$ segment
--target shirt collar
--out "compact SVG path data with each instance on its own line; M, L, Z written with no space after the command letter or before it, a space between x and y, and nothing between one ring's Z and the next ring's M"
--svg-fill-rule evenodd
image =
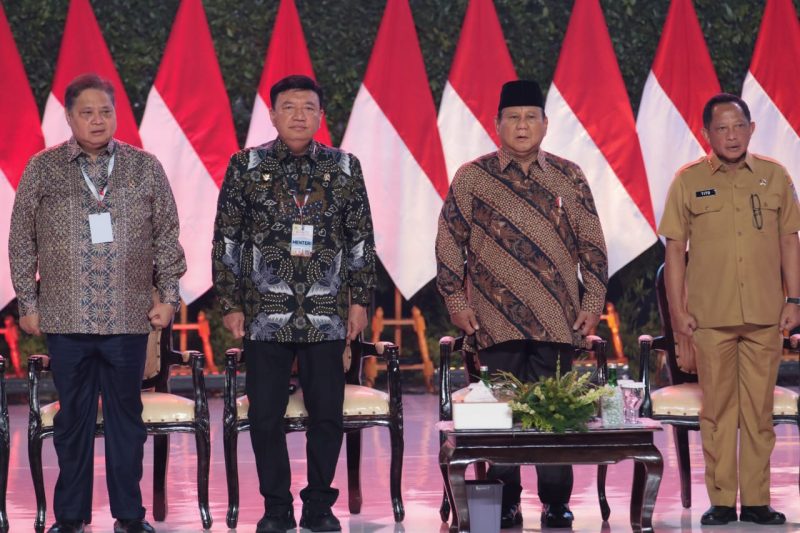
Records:
M718 172L727 172L732 169L730 164L724 162L712 151L707 154L706 159L712 174ZM747 152L743 161L738 168L747 168L750 172L754 172L754 159L751 153Z
M292 157L293 155L283 140L277 137L273 147L276 159L283 161L290 157ZM320 145L316 140L312 139L306 153L302 156L293 156L295 157L309 157L313 162L317 161L320 151Z
M73 135L67 143L68 149L68 161L73 161L82 155L89 156L78 143ZM117 148L117 142L112 137L106 147L104 152L101 152L101 156L103 154L113 155Z
M505 149L501 147L498 151L498 157L501 170L505 171L512 161L516 161ZM538 163L539 167L543 169L545 168L546 159L544 150L540 148L537 155L535 162Z

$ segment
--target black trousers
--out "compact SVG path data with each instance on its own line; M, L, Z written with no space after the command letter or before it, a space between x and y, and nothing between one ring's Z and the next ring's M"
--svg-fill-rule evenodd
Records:
M141 384L146 354L147 334L133 335L47 334L47 341L54 383L59 396L60 408L54 419L54 435L53 440L59 463L59 476L55 487L53 507L56 521L85 520L91 518L95 432L98 403L98 393L102 395L107 483L111 513L117 519L143 519L145 514L140 488L142 473L143 447L147 437L142 417Z
M500 370L510 372L523 381L536 381L540 378L556 375L557 362L560 356L560 369L562 374L570 370L575 349L571 345L520 340L503 342L480 351L479 356L481 365L488 366L490 374ZM573 475L572 466L537 466L538 497L543 504L560 504L569 502L573 486ZM507 507L520 502L521 484L520 466L490 466L487 475L489 479L497 479L503 481L503 506Z
M343 436L343 408L345 379L342 358L345 340L305 344L269 342L244 340L244 349L247 356L246 391L249 401L250 436L255 456L261 494L264 498L267 513L281 513L291 509L293 500L290 490L291 475L284 423L284 416L289 397L288 389L293 361L297 357L300 383L309 417L309 427L306 434L307 474L307 486L299 493L305 508L312 512L328 510L337 499L339 491L331 487L333 481Z

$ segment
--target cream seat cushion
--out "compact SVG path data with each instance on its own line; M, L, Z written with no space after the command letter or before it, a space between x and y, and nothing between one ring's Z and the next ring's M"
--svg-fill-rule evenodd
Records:
M665 387L652 392L651 396L653 408L653 415L660 416L678 416L695 417L699 416L702 399L702 393L698 383L689 383ZM797 407L798 393L783 387L776 386L774 392L774 401L773 416L781 415L795 416L799 413Z
M145 391L142 395L143 409L142 418L145 423L190 422L194 420L194 401L173 394ZM53 419L60 407L59 402L54 402L41 407L42 428L47 428L53 426ZM102 402L100 402L97 417L97 424L103 423Z
M345 394L343 410L343 416L374 415L387 415L389 411L389 395L382 391L363 386L347 384L345 388ZM309 416L303 401L302 389L298 389L295 393L290 395L286 411L285 418L297 418ZM237 398L237 419L246 421L248 414L249 402L247 396L243 395Z

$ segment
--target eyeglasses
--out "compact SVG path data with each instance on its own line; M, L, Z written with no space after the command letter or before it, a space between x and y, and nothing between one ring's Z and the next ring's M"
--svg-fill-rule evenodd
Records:
M761 210L760 199L758 195L754 193L750 197L750 201L753 214L753 224L756 229L761 230L763 226L763 220Z

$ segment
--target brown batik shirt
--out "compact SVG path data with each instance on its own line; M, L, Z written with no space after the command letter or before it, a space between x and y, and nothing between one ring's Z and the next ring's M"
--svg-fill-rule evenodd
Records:
M246 338L250 340L305 343L345 339L349 304L369 305L376 281L373 227L365 184L359 161L352 154L312 141L305 156L293 156L280 138L263 145L238 152L231 159L219 196L213 243L213 281L225 314L240 311L245 315ZM313 225L313 246L310 258L291 254L293 224Z
M186 268L183 250L178 241L179 225L175 201L162 166L153 155L119 141L111 140L106 150L93 162L73 139L35 155L28 164L19 184L12 214L9 247L12 279L21 316L39 313L42 332L62 334L140 334L150 332L148 313L152 306L152 289L154 282L162 302L178 305L179 299L179 280ZM110 212L113 242L92 244L88 215ZM107 189L103 202L98 202L85 182L82 169L99 190ZM109 162L113 154L113 171L108 176ZM41 278L37 289L37 267Z
M582 171L576 164L540 150L527 175L512 157L502 150L484 156L462 166L456 174L439 218L436 252L438 265L437 286L451 315L470 307L474 310L480 327L476 334L477 348L481 349L510 340L533 340L582 346L581 335L571 329L581 309L597 315L603 310L608 276L605 242L591 192Z

